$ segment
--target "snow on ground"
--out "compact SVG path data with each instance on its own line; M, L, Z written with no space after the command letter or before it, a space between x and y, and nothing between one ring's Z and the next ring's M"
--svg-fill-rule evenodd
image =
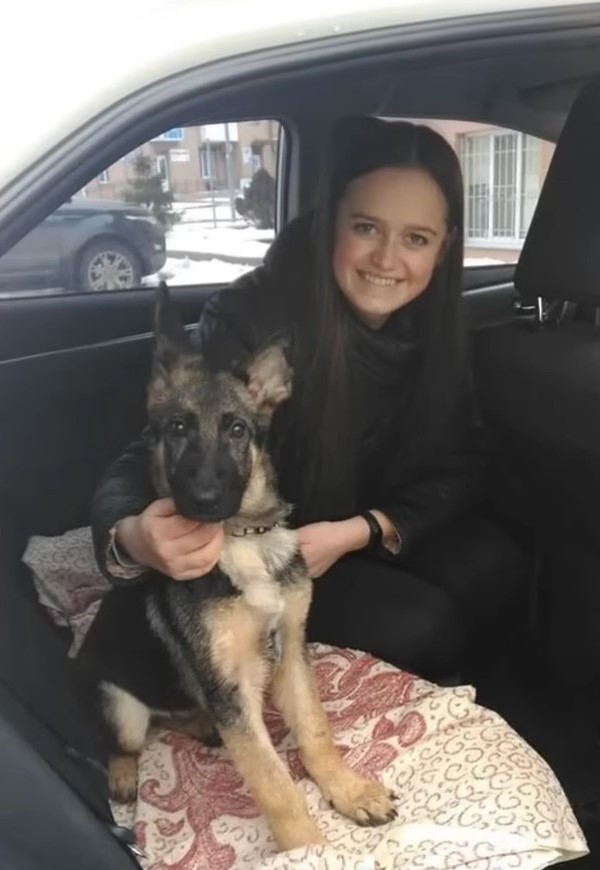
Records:
M148 287L157 286L160 280L164 280L171 286L195 285L229 283L255 267L251 264L230 263L214 258L209 260L193 261L188 258L168 258L160 272L142 279L142 285Z
M208 222L234 222L241 221L241 217L237 213L234 205L232 209L228 198L216 197L214 203L209 199L197 202L179 202L173 203L173 211L177 213L180 217L180 222L195 222L199 221Z
M192 252L218 256L219 254L244 258L261 261L274 237L274 230L260 230L243 224L239 226L222 226L215 228L209 225L201 223L182 223L174 226L167 235L167 250L177 252Z
M209 198L199 202L185 202L173 203L173 211L179 215L179 224L202 222L214 226L218 224L225 224L242 228L247 226L246 220L236 212L235 205L231 206L228 198L218 197L213 204ZM273 231L259 231L259 233L266 232L272 237Z

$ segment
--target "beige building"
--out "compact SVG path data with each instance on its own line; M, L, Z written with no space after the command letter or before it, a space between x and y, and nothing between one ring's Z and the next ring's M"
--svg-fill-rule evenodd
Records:
M164 190L171 190L176 201L204 200L212 191L226 197L230 192L237 196L250 181L257 168L264 168L275 178L278 140L280 125L275 121L248 121L240 123L216 124L174 129L152 140L119 160L86 186L81 194L93 199L122 200L129 184L135 175L135 158L140 155L148 156L154 163L156 170L162 177Z

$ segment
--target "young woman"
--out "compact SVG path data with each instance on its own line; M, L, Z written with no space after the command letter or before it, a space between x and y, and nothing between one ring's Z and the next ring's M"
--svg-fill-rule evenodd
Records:
M337 123L315 210L289 224L271 247L263 265L212 297L205 306L196 336L206 359L216 367L227 367L277 336L286 337L295 374L292 398L274 415L270 444L284 497L294 505L292 520L315 586L308 628L309 639L365 650L436 680L454 675L498 622L524 572L520 553L503 530L470 514L480 494L483 459L470 391L460 293L463 255L463 195L460 165L446 140L425 126L360 117ZM92 522L99 561L109 577L134 578L150 566L182 581L202 576L218 561L222 540L221 526L196 523L176 515L171 500L154 501L146 467L144 439L139 440L108 470L95 495Z

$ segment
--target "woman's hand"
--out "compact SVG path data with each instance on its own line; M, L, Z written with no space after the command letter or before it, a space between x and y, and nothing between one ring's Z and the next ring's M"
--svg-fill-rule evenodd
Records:
M220 558L224 537L222 524L207 524L184 518L178 514L172 499L162 499L154 502L139 515L127 517L118 523L116 535L117 545L140 565L154 569L176 580L190 580L204 576L213 568Z
M318 522L301 527L297 531L299 546L312 578L319 578L336 562L343 556L352 551L362 549L369 541L369 528L365 520L359 516L347 520L332 522Z

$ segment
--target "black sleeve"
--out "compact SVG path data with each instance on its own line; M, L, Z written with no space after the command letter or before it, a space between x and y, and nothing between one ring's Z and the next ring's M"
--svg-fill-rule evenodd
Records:
M269 271L263 265L243 276L227 288L215 292L206 301L194 335L194 340L210 367L228 369L234 364L242 364L247 361L249 356L269 341L282 336L284 332L285 310L282 306L282 295L275 292Z
M387 515L397 529L402 541L401 549L397 558L401 559L421 539L437 529L446 525L471 508L482 495L488 459L485 436L476 412L471 392L462 397L459 425L449 426L444 448L440 450L435 459L412 481L395 489L381 505L372 505Z
M472 506L482 491L485 463L485 458L481 443L482 439L480 431L472 431L464 448L448 453L420 479L402 488L384 504L375 506L388 516L398 531L402 542L399 558L403 557L418 541L429 533L449 523Z
M97 562L104 575L111 580L134 580L141 579L145 573L145 569L123 569L109 556L115 524L129 515L138 515L157 498L150 478L148 450L144 433L139 438L132 442L118 459L109 466L94 493L91 509L91 525Z

